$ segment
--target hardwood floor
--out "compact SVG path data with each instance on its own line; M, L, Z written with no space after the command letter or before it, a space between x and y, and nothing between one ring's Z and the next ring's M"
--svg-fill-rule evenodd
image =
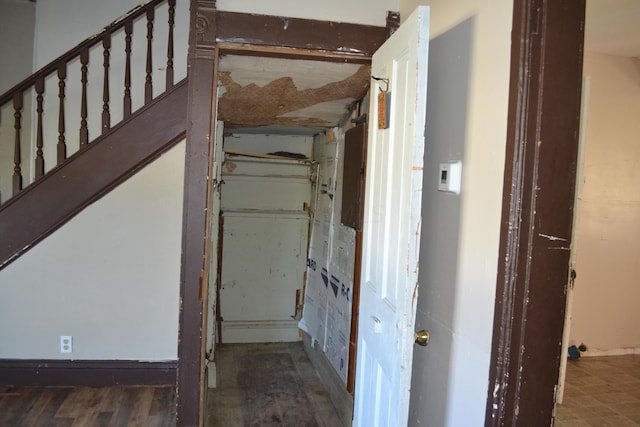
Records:
M78 387L43 388L37 387L0 387L0 427L26 426L171 426L175 426L175 389L171 387L110 387L100 388Z
M212 427L273 426L344 427L339 417L304 350L302 343L287 343L222 345L217 349L218 388L208 390L205 425ZM0 427L61 426L85 427L98 426L176 426L175 387L107 387L101 388L79 387L0 387Z
M328 427L344 427L329 396L304 350L301 342L289 343L227 344L217 346L217 363L218 383L216 388L208 390L205 425L209 427L283 426Z

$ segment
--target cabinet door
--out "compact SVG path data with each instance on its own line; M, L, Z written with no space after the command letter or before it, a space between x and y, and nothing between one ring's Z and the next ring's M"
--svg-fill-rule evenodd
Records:
M362 230L362 225L364 198L364 185L366 166L367 136L367 122L359 124L346 132L345 139L342 204L341 217L341 221L344 225L358 230Z

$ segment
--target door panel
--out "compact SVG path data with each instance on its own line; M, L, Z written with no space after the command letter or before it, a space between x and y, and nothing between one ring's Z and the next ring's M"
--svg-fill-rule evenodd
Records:
M413 336L418 280L418 252L420 239L422 176L426 103L426 91L429 8L420 6L387 42L373 55L371 97L366 188L364 218L362 280L359 325L354 426L401 426L407 424L413 348ZM378 129L379 109L377 93L388 90L388 129Z
M296 291L302 287L306 265L306 253L308 218L307 214L242 213L224 212L224 228L221 290L222 342L261 342L296 341L300 339L296 320L292 319L296 304Z
M311 193L308 164L295 160L258 159L239 156L229 156L224 163L222 176L224 183L221 201L223 216L223 239L220 292L221 340L225 343L295 341L300 340L297 323L292 317L296 310L296 291L300 292L303 286L308 241L309 215L303 208L310 203Z

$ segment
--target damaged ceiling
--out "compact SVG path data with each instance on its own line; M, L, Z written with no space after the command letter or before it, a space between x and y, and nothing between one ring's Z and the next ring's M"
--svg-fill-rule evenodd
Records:
M296 128L316 131L338 125L350 113L355 101L362 99L368 90L370 81L370 65L283 58L236 55L225 55L220 57L219 68L219 81L220 95L218 105L218 118L225 122L225 128L250 129L267 127L271 129L287 129Z

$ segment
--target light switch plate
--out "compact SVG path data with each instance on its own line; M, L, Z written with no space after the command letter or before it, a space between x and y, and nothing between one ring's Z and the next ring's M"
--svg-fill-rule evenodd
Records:
M461 184L461 175L462 169L461 160L456 162L444 163L439 164L438 187L438 191L448 192L456 194L460 194Z

